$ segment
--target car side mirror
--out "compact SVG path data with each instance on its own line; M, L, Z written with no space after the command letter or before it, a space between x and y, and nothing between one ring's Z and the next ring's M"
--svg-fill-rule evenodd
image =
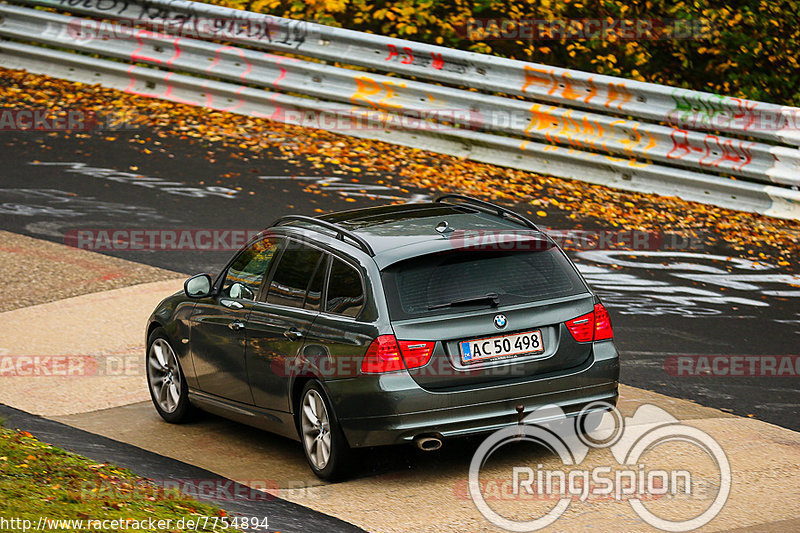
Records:
M187 279L184 285L184 293L190 298L201 298L209 296L211 294L212 286L212 280L210 275L204 273L202 274L198 274Z

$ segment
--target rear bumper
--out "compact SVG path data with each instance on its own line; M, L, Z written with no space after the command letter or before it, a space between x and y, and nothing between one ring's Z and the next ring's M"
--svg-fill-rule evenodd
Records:
M348 442L354 447L385 445L411 442L417 435L436 434L446 438L487 432L518 423L517 406L522 405L526 415L535 409L550 404L558 405L567 414L576 414L587 405L596 401L605 401L615 405L618 395L619 358L612 342L595 343L591 361L579 368L553 376L547 376L518 383L496 385L457 391L434 391L423 389L405 372L330 381L325 384Z

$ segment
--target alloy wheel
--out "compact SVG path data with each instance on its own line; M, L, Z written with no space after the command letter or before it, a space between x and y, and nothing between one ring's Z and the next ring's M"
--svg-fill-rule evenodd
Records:
M180 396L182 378L176 355L167 341L158 337L151 345L148 355L148 372L153 395L159 406L165 413L173 413L178 407Z
M331 455L331 436L329 415L323 399L316 390L311 389L306 392L302 402L301 419L303 443L307 455L315 468L322 471L328 463Z

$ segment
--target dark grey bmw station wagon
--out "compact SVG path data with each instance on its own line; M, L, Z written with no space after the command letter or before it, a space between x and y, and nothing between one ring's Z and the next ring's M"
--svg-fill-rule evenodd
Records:
M317 217L289 216L281 218L237 253L216 279L204 273L186 280L185 290L162 301L147 322L147 377L155 408L167 422L183 422L194 406L301 441L311 469L324 480L342 476L354 448L414 442L423 450L439 449L443 439L490 431L519 422L520 416L546 404L555 404L574 416L595 402L617 402L619 362L608 313L562 250L529 220L505 208L464 196L447 195L430 202L359 209Z

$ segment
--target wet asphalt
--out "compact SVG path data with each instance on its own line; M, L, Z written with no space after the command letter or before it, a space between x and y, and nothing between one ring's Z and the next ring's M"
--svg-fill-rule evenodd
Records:
M160 145L130 142L134 135L157 137L141 131L115 133L116 141L106 141L101 135L85 138L2 132L0 142L3 166L0 181L0 229L58 242L86 246L78 240L82 231L100 236L99 230L216 230L217 245L236 245L235 236L262 229L284 214L315 214L406 199L417 200L434 197L436 190L401 190L393 176L346 173L335 167L316 169L306 163L282 159L277 151L254 157L194 139L159 139ZM598 248L595 243L568 252L609 308L621 357L623 383L696 402L742 416L750 416L798 431L797 406L800 402L800 293L798 272L737 257L734 251L702 241L659 235L654 242L631 252ZM233 252L229 250L130 250L107 241L99 252L184 273L217 272ZM548 212L546 227L569 231L572 223L563 212ZM588 229L609 230L613 227L599 220ZM529 206L510 206L525 214Z

